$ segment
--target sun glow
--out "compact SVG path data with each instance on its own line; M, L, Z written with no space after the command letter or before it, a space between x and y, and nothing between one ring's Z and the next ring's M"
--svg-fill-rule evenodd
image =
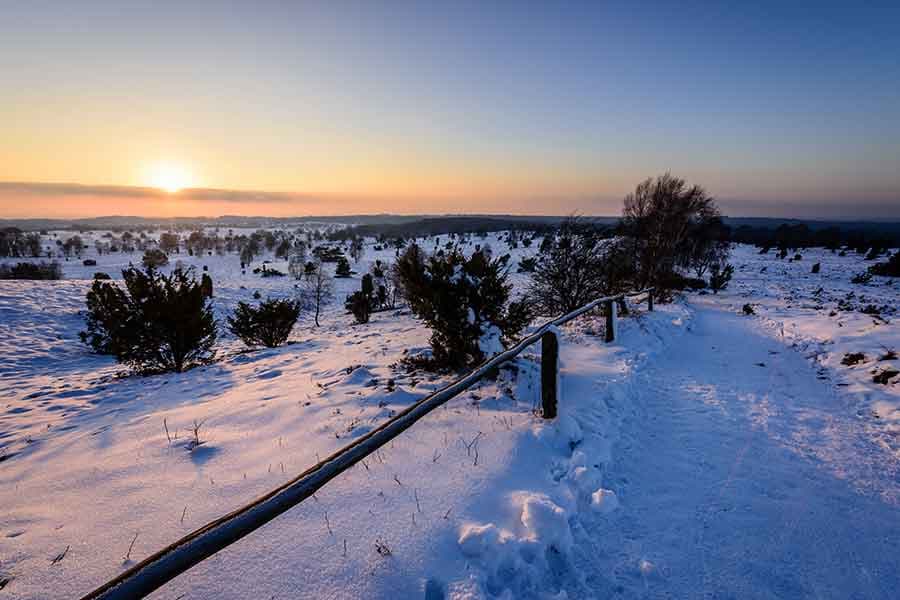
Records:
M183 189L194 185L193 179L188 169L181 165L169 163L159 163L148 167L146 170L146 183L150 186L161 189L169 193L175 193Z

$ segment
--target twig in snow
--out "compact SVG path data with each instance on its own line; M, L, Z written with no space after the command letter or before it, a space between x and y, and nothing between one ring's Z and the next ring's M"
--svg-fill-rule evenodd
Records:
M139 532L136 532L130 544L127 552L124 558L123 557L123 562L126 563L130 561L130 555L132 551L134 545L138 536Z
M343 557L346 558L347 556L347 542L346 538L344 538L343 543Z
M205 422L205 420L199 422L195 419L192 427L193 439L189 440L189 441L186 447L189 451L193 451L197 447L205 443L205 440L201 440L199 436L199 432L201 428Z
M171 446L172 439L169 432L167 425L167 421L165 417L164 419L164 427L166 434L168 442Z
M394 478L395 482L399 485L402 486L402 484L399 479L397 475L395 473Z
M450 514L452 510L452 507L446 511L446 512L443 518L446 520L447 519L448 519Z
M181 516L180 522L183 524L184 520L186 515L187 505L186 505Z
M378 554L384 557L392 556L392 552L388 546L383 542L380 539L376 538L375 545L376 550Z
M422 512L417 491L418 490L414 489L414 495L417 507L418 512Z
M435 463L438 461L441 456L441 453L437 451L437 449L436 448L433 454L432 462Z
M324 513L324 517L327 529L330 535L333 535L333 532L331 528L330 523L327 512L327 509Z
M63 560L67 554L71 546L67 545L66 548L52 559L50 564L56 564Z

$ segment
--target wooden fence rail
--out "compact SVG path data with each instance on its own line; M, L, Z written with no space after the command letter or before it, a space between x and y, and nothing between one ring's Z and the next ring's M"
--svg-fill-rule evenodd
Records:
M607 317L607 341L614 340L616 304L625 298L647 294L648 309L653 311L652 288L639 291L596 299L574 311L546 323L512 347L490 358L466 375L413 404L380 426L339 450L284 484L244 506L207 524L140 562L85 596L81 600L121 600L142 598L210 556L242 538L309 497L331 480L393 439L426 415L475 384L494 369L517 356L527 348L538 341L542 343L541 373L542 410L544 418L554 418L557 413L558 345L555 327L566 323L603 304Z

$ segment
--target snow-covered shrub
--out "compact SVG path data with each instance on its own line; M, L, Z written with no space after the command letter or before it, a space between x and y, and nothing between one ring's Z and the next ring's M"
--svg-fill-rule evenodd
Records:
M13 265L5 264L0 264L0 280L6 279L27 280L57 280L62 278L62 272L59 263L55 262L43 262L37 263L23 262Z
M180 372L211 360L214 355L213 347L216 337L216 324L211 305L190 270L177 269L170 275L166 276L151 268L142 271L134 267L123 269L124 288L111 281L95 280L87 296L86 330L80 333L80 338L96 352L114 354L118 360L143 373L173 371Z
M161 250L157 249L147 249L142 258L142 263L145 268L156 268L167 265L169 261L167 254Z
M508 255L495 259L489 258L484 251L477 251L467 258L457 247L442 255L427 256L416 244L412 244L400 256L394 268L412 312L425 321L431 331L432 367L456 369L471 366L479 363L518 336L531 318L524 302L510 301L511 285L508 281Z
M255 307L243 302L239 302L232 316L228 317L227 322L230 331L248 346L265 346L271 348L277 347L285 342L289 336L299 316L300 310L300 302L295 300L268 299Z

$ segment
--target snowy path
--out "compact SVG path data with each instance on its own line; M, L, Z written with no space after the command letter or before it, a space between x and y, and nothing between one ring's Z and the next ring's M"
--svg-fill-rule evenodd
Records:
M897 465L889 453L871 443L855 411L801 354L766 334L755 319L728 313L710 300L698 300L693 324L670 348L638 371L636 413L625 419L605 485L616 490L622 506L605 520L576 529L576 566L586 574L585 587L569 590L571 597L768 598L896 598L900 584L900 482Z

